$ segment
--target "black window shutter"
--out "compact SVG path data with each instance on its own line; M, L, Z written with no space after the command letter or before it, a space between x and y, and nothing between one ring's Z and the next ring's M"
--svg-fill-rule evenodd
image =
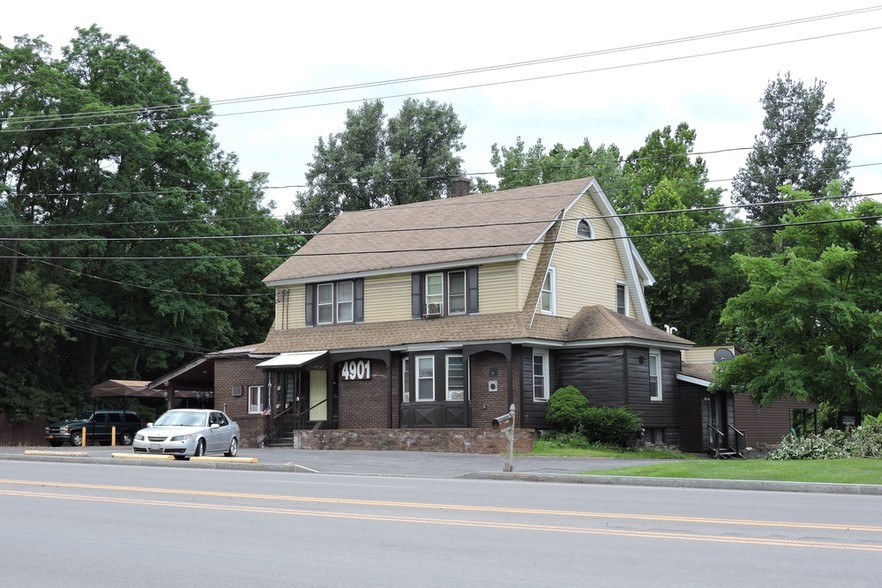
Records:
M315 284L305 284L305 324L308 326L314 326L314 306Z
M468 313L473 314L478 313L479 310L478 267L470 267L467 272L468 294Z
M364 322L364 278L358 278L354 280L354 322L359 323Z
M422 314L422 296L421 292L422 280L422 275L418 273L414 273L412 276L412 318L417 319L421 318Z

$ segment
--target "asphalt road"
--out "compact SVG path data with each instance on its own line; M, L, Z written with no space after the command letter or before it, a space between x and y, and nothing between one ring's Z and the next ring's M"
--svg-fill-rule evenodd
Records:
M878 564L882 550L882 497L868 496L547 483L539 484L445 477L303 473L295 471L219 470L184 465L155 468L120 462L112 468L102 463L0 459L0 568L4 587L65 586L173 585L178 586L483 586L706 586L878 586Z

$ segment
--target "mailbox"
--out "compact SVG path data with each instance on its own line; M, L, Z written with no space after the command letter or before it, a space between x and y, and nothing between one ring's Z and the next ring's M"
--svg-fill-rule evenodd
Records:
M492 419L492 429L501 431L507 429L511 427L513 423L513 418L512 414L508 413Z

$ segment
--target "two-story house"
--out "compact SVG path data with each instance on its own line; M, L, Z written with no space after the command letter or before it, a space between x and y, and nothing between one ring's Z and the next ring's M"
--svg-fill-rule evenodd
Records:
M677 378L681 352L692 343L652 326L642 288L654 281L597 181L589 178L469 196L467 180L455 181L453 198L354 212L344 212L264 280L275 292L275 321L265 341L256 347L265 379L249 396L248 405L270 417L269 435L278 436L299 429L380 429L410 432L419 429L487 429L492 418L515 406L518 428L545 429L545 407L555 388L576 385L593 405L626 406L640 415L649 441L678 443L680 423Z

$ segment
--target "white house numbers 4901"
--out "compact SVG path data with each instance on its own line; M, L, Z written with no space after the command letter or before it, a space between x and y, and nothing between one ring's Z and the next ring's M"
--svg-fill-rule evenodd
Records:
M343 379L348 381L357 380L367 380L371 379L371 365L370 360L350 360L342 363L341 374Z

